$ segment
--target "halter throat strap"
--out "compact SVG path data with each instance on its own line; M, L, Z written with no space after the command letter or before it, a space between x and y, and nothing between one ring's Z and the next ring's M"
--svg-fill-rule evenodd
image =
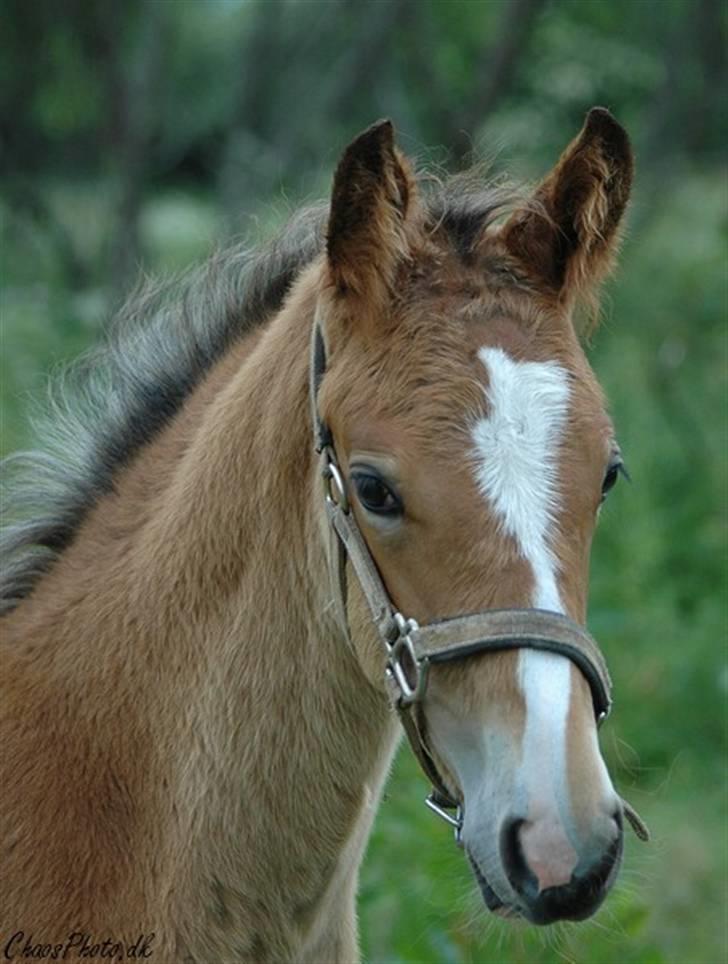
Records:
M611 681L601 649L585 629L565 615L534 609L510 609L490 610L444 619L422 626L399 611L389 595L350 506L345 482L336 455L332 433L321 417L318 405L318 393L326 368L326 351L321 319L317 313L311 338L310 397L315 449L319 455L326 513L332 538L329 553L332 589L342 628L348 637L347 595L347 560L354 570L386 657L385 682L391 704L398 714L411 748L434 789L425 803L453 826L459 843L462 824L462 800L445 784L430 750L422 705L427 689L428 673L432 665L460 660L476 654L527 648L563 655L577 665L590 685L598 725L611 713ZM633 809L623 800L624 814L640 839L648 839L649 831Z

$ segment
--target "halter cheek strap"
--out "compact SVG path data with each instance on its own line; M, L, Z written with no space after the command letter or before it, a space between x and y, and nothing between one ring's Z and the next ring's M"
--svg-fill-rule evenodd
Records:
M442 620L422 626L399 612L391 600L349 504L346 486L335 452L333 438L318 409L318 390L326 368L326 353L320 320L317 316L312 337L310 381L311 408L316 450L319 454L331 543L329 554L332 587L340 621L348 636L347 599L347 560L352 565L386 656L385 680L390 702L397 712L412 750L434 789L425 803L454 827L458 843L462 826L462 801L445 784L430 750L422 705L426 692L430 666L463 659L476 654L528 648L564 655L577 665L589 683L598 725L611 712L611 682L603 655L594 639L583 628L565 615L534 609L489 610ZM622 800L623 812L639 839L649 839L647 827L632 808Z

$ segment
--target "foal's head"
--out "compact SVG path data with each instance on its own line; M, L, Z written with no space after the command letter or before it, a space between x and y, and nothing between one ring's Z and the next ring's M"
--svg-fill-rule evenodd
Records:
M473 183L421 198L408 163L394 147L391 124L377 124L350 144L336 171L319 308L325 327L329 367L320 394L320 408L333 433L355 514L391 596L402 611L422 622L490 608L535 607L585 620L590 546L599 508L621 467L619 450L601 393L575 332L571 315L576 301L590 298L610 266L632 178L632 157L626 134L605 110L594 109L583 129L530 199L504 207L502 195ZM620 806L599 751L590 689L583 675L565 656L525 650L483 655L432 671L423 711L437 763L464 802L464 844L489 907L539 922L587 916L597 907L616 874L622 838ZM349 605L354 644L367 675L380 686L383 660L352 578Z

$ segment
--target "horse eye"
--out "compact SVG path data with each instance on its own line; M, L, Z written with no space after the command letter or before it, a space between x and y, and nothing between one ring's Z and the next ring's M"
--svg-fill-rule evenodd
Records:
M401 513L402 507L399 497L395 494L381 477L370 472L354 472L352 478L357 496L362 506L370 512L382 515L395 515Z
M611 463L606 472L602 485L601 501L604 501L609 491L613 488L617 481L619 474L621 473L628 477L624 463L620 460Z

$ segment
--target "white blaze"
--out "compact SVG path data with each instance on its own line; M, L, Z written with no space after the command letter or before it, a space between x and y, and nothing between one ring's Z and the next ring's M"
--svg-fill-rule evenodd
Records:
M558 564L550 543L559 506L558 463L560 443L567 420L570 391L567 372L555 362L515 361L499 348L482 348L478 355L487 370L489 415L477 421L472 431L478 487L506 533L515 540L523 557L530 563L534 581L532 607L563 612L558 586ZM565 734L570 695L571 664L567 658L544 652L522 649L519 654L518 682L525 698L527 715L523 744L522 771L530 788L536 788L538 799L529 793L531 806L552 805L565 793Z
M557 473L559 444L568 414L569 389L567 372L555 362L515 362L499 348L482 348L478 354L489 374L487 393L490 415L478 421L473 430L479 488L498 517L504 530L516 540L522 554L532 565L534 580L533 607L563 612L557 584L557 563L548 541L558 507Z

